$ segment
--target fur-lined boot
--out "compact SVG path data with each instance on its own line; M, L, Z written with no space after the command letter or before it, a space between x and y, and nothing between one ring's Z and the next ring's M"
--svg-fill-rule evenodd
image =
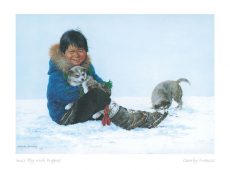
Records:
M158 125L165 119L168 114L168 112L163 113L163 114L159 112L149 112L137 110L133 110L125 108L119 105L112 101L109 106L109 116L112 122L116 125L120 127L128 130L133 129L138 127L143 128L154 128Z

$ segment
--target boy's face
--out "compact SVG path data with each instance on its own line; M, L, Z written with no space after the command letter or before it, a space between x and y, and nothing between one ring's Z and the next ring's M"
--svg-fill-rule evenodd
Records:
M87 53L85 50L86 49L75 47L77 46L70 45L65 52L64 55L68 61L70 63L77 66L80 66L85 59L86 59Z

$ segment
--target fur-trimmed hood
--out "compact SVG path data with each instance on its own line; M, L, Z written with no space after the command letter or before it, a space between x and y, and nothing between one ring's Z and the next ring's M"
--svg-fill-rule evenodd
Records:
M55 44L52 46L51 47L49 51L49 54L50 58L53 62L58 68L59 69L64 72L66 73L72 66L73 68L73 65L67 61L64 55L60 50L60 46L59 44ZM91 62L90 59L89 55L87 53L87 56L85 60L81 65L82 66L86 68L87 69L88 69Z

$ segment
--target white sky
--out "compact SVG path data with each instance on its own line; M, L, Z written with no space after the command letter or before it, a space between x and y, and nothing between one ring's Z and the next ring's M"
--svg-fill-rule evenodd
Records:
M48 63L49 58L48 51L51 45L58 42L63 32L67 30L77 28L81 30L88 40L89 52L97 73L105 80L113 80L113 97L128 96L151 96L151 93L156 84L165 80L175 80L182 77L188 78L191 83L191 87L185 83L181 83L185 95L190 96L210 96L214 95L214 15L200 14L202 15L188 15L184 14L172 15L158 15L154 14L148 15L123 15L119 14L109 15L90 15L16 15L16 93L18 99L29 98L45 98L46 94Z

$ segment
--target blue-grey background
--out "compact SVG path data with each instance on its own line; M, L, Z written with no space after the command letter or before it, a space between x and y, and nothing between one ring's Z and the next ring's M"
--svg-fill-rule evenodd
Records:
M180 14L176 15L165 14L161 15L153 14L146 15L132 14L128 15L122 14L107 15L93 14L79 15L32 15L20 14L16 16L16 99L27 99L46 98L46 88L48 81L48 63L49 59L48 52L51 45L58 42L62 34L69 29L80 29L88 40L89 52L97 73L105 80L113 80L113 97L132 96L150 96L155 85L160 82L168 79L173 80L183 77L188 78L191 83L191 87L185 83L181 83L185 96L214 96L214 15L204 14Z

